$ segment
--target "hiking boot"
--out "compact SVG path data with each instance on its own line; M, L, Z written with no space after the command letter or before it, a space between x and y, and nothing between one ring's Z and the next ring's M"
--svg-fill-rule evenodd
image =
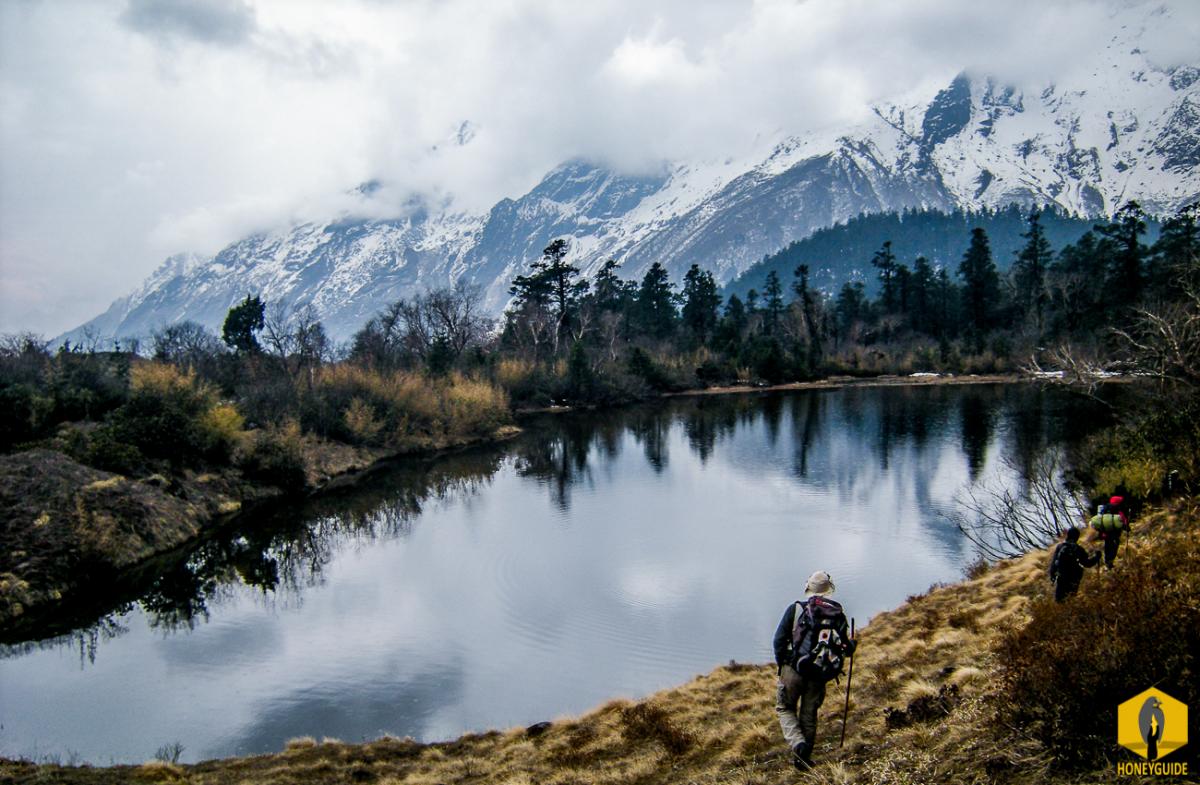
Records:
M793 764L796 769L802 771L807 771L812 768L811 751L811 746L806 743L797 744L793 749Z

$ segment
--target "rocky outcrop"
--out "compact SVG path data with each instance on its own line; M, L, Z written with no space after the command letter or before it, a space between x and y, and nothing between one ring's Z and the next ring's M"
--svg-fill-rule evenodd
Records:
M85 466L58 452L38 449L0 457L0 626L4 626L36 606L59 600L77 586L128 567L197 537L213 520L238 511L247 498L265 495L248 487L229 474L192 474L171 480L159 474L136 480Z

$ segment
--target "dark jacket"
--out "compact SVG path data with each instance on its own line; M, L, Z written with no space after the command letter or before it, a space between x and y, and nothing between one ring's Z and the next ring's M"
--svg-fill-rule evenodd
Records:
M793 657L793 635L795 624L795 615L798 605L806 603L810 600L805 600L798 603L791 603L785 611L774 635L773 643L776 665L781 666L785 664L791 664ZM841 614L837 626L837 631L843 640L848 642L849 653L853 653L857 643L851 639L845 616ZM824 599L825 602L836 604L833 600Z
M1100 561L1100 553L1088 554L1086 550L1075 542L1063 542L1058 545L1051 560L1050 571L1050 580L1071 585L1077 585L1081 580L1085 568L1095 566Z

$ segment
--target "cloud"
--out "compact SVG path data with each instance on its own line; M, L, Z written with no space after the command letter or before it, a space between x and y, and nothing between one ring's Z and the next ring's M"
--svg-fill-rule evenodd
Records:
M628 37L618 45L602 68L602 76L606 76L636 89L654 85L687 87L703 83L710 76L708 68L689 59L683 42L678 38L663 42L653 38L635 39Z
M486 211L498 198L520 196L555 164L574 156L591 157L633 171L655 170L664 160L745 155L772 134L841 126L864 117L870 103L901 95L930 96L966 67L1030 86L1066 76L1107 43L1127 18L1148 26L1142 47L1159 63L1193 60L1200 3L1167 2L1165 18L1153 15L1158 3L1132 4L1119 0L987 3L934 0L882 3L866 0L776 0L562 3L549 0L445 0L306 2L291 0L58 0L54 2L0 3L0 332L29 327L52 333L76 325L133 287L165 257L179 251L213 252L249 232L343 208L380 215L411 209L413 194L463 211ZM374 178L384 185L366 204L346 201L347 190ZM455 141L465 121L473 132L465 145Z
M172 42L183 40L222 46L237 46L248 42L257 28L255 10L243 0L129 0L128 8L119 16L120 23L132 30L150 36L162 42Z

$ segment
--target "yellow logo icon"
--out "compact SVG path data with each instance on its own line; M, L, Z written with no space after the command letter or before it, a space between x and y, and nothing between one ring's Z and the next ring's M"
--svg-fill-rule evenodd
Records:
M1188 706L1156 688L1151 688L1118 705L1118 743L1150 762L1155 761L1165 757L1187 744L1188 738Z

